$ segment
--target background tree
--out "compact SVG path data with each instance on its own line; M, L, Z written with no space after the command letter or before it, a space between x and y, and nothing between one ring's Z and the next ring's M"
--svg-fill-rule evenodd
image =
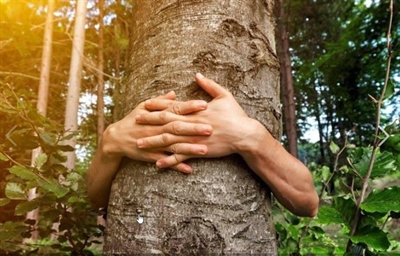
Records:
M279 40L278 45L278 49L280 64L281 84L283 104L283 112L284 124L286 139L288 146L288 150L293 156L298 157L297 138L296 111L295 95L293 81L291 63L291 59L289 49L289 37L287 27L288 21L284 19L290 18L285 14L285 8L287 8L287 1L280 0L276 1L278 17L277 36Z
M48 92L49 91L51 59L52 51L52 45L53 23L53 15L55 4L54 0L49 0L47 7L47 14L43 44L42 60L40 74L40 81L38 93L38 97L37 106L38 112L45 116L47 112ZM37 221L38 217L38 209L27 213L26 218L28 219L32 219ZM33 167L36 159L42 150L39 148L37 148L32 151L32 158L31 163ZM31 200L36 197L36 188L32 188L29 192L29 199ZM36 240L38 235L37 232L32 232L32 239Z
M195 99L210 99L193 81L194 73L200 72L220 83L231 91L248 114L262 122L277 137L279 133L280 121L276 114L279 110L279 78L277 57L275 53L273 2L248 0L221 3L201 1L182 2L154 1L133 1L132 25L128 73L122 89L122 96L118 100L119 118L126 115L140 102L173 89L182 100ZM218 159L190 161L196 172L189 176L172 171L157 170L154 165L125 159L113 183L108 212L108 234L105 249L106 254L163 252L167 254L199 254L241 252L276 254L275 234L270 217L270 192L264 183L252 173L240 157L235 155ZM138 214L143 215L145 226L137 222Z
M78 113L81 81L84 52L85 34L85 30L86 10L87 0L78 0L77 5L75 21L73 42L69 75L68 92L66 102L65 122L64 126L66 131L70 133L76 132L78 127ZM68 152L66 166L69 169L73 169L75 165L75 152ZM75 135L66 143L74 148L76 143Z

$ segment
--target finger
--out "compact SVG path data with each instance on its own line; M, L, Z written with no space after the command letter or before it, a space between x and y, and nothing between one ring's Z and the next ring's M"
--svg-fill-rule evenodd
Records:
M137 143L138 148L144 149L148 148L167 147L173 144L180 143L195 143L194 140L195 136L179 136L167 133L162 134L144 138L138 139L136 143Z
M168 133L176 135L187 135L185 136L191 135L206 136L211 135L213 130L211 125L198 123L191 123L179 121L174 121L164 125L162 129L164 133Z
M229 91L224 88L220 85L214 81L205 77L200 73L197 73L195 77L196 81L200 87L201 87L209 94L214 98L221 97L229 94Z
M154 99L152 100L146 100L145 105L146 109L152 111L156 111L168 109L170 112L181 115L184 115L204 110L207 108L207 102L202 100L194 100L182 102L162 99Z
M190 156L179 154L174 154L160 159L156 162L156 166L159 168L165 168L178 165L180 163L190 158Z
M175 162L176 164L163 167L157 167L160 168L164 168L169 167L180 172L188 174L192 172L192 167L184 163L183 162L178 162L178 159L176 159ZM143 154L144 159L142 159L142 161L151 162L156 162L157 160L165 158L169 156L164 153L150 152L145 152L147 153ZM186 160L187 158L181 158L182 160L185 159Z
M163 99L174 100L176 99L176 95L174 91L171 91L166 94L155 97L154 99Z
M155 111L157 112L152 112L139 115L135 116L136 123L141 124L158 125L162 125L175 121L184 121L185 117L180 115L177 115L173 113L166 111Z
M174 91L171 91L166 94L158 96L154 98L151 99L154 100L160 100L162 99L172 101L176 99L176 95ZM152 101L150 100L146 100L145 102L141 102L138 107L140 107L142 109L146 109L146 102L148 101ZM160 110L164 110L165 108L164 109L160 109Z
M191 166L188 165L184 163L180 163L176 165L169 167L180 172L188 174L192 173L192 170Z
M208 151L208 147L205 145L200 144L182 143L177 143L163 149L167 152L168 152L176 154L181 154L197 156L204 156Z

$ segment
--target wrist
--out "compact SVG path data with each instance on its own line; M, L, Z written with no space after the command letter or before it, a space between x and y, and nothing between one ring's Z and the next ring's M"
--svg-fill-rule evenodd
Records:
M101 151L101 155L108 160L112 160L115 159L116 161L120 161L123 156L122 151L121 153L116 144L117 144L114 140L117 131L116 130L113 124L111 124L111 125L107 127L103 133L101 138L99 142L99 148Z
M254 119L250 119L252 120L247 124L247 131L241 142L236 149L236 152L240 154L245 159L252 156L257 156L262 151L263 153L272 149L275 145L271 145L275 140L266 128L258 121Z

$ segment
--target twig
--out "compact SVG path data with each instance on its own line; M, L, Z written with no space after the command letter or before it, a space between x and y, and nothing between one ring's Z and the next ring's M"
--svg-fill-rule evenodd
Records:
M0 71L0 75L6 75L15 76L19 76L32 79L35 80L40 80L40 78L38 77L33 76L17 72L5 71Z
M375 131L375 136L374 140L373 147L367 173L365 177L363 178L362 183L362 189L361 194L357 202L356 207L356 211L351 230L350 235L353 236L356 231L361 217L361 213L360 206L362 203L366 194L366 191L368 187L368 182L372 172L375 160L375 157L379 148L378 146L379 142L379 138L378 137L380 129L381 108L383 103L385 94L389 79L390 75L391 59L391 33L393 17L393 0L390 0L390 4L389 9L390 15L388 28L387 35L387 51L388 49L387 58L387 66L385 80L383 88L378 102L377 103L377 112ZM347 251L351 251L350 250L352 244L350 239L347 246Z

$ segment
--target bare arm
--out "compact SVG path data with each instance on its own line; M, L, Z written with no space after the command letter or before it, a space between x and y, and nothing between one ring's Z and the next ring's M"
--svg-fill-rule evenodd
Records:
M153 136L138 140L139 148L155 147L163 144L167 141L178 140L206 145L209 151L204 157L218 157L236 153L240 154L252 170L268 184L275 196L282 205L295 214L302 216L316 216L318 209L318 196L315 190L311 173L302 163L288 153L279 142L275 140L266 128L256 120L249 118L234 98L231 93L213 81L197 74L196 79L199 85L214 98L208 105L207 110L189 115L182 116L164 112L153 112L135 117L138 123L147 124L160 124L177 120L189 122L208 123L213 127L213 134L208 137L195 136L178 138L172 134ZM171 156L165 157L157 161L157 166L161 168L173 166L178 161L183 161L190 157L189 155L175 154ZM149 109L161 108L154 102L145 106ZM159 115L163 115L162 120Z
M97 150L92 160L86 177L87 179L88 195L90 200L96 205L100 207L105 207L108 202L111 185L122 158L127 157L140 161L155 162L159 159L167 157L166 151L179 154L194 156L199 156L207 154L207 146L203 145L181 142L176 139L167 142L162 145L152 148L141 149L137 147L137 139L141 137L151 136L159 134L173 134L179 138L179 136L209 136L212 132L212 128L209 124L190 123L179 121L174 121L166 123L162 125L144 125L136 123L135 116L149 112L144 108L144 103L141 103L128 115L123 119L109 126L103 134ZM159 103L156 102L161 101L168 105L158 110L165 110L180 114L186 114L207 109L207 103L203 101L175 102L175 93L170 93L147 102ZM185 173L190 173L192 170L190 166L181 162L177 162L170 166L176 170Z

